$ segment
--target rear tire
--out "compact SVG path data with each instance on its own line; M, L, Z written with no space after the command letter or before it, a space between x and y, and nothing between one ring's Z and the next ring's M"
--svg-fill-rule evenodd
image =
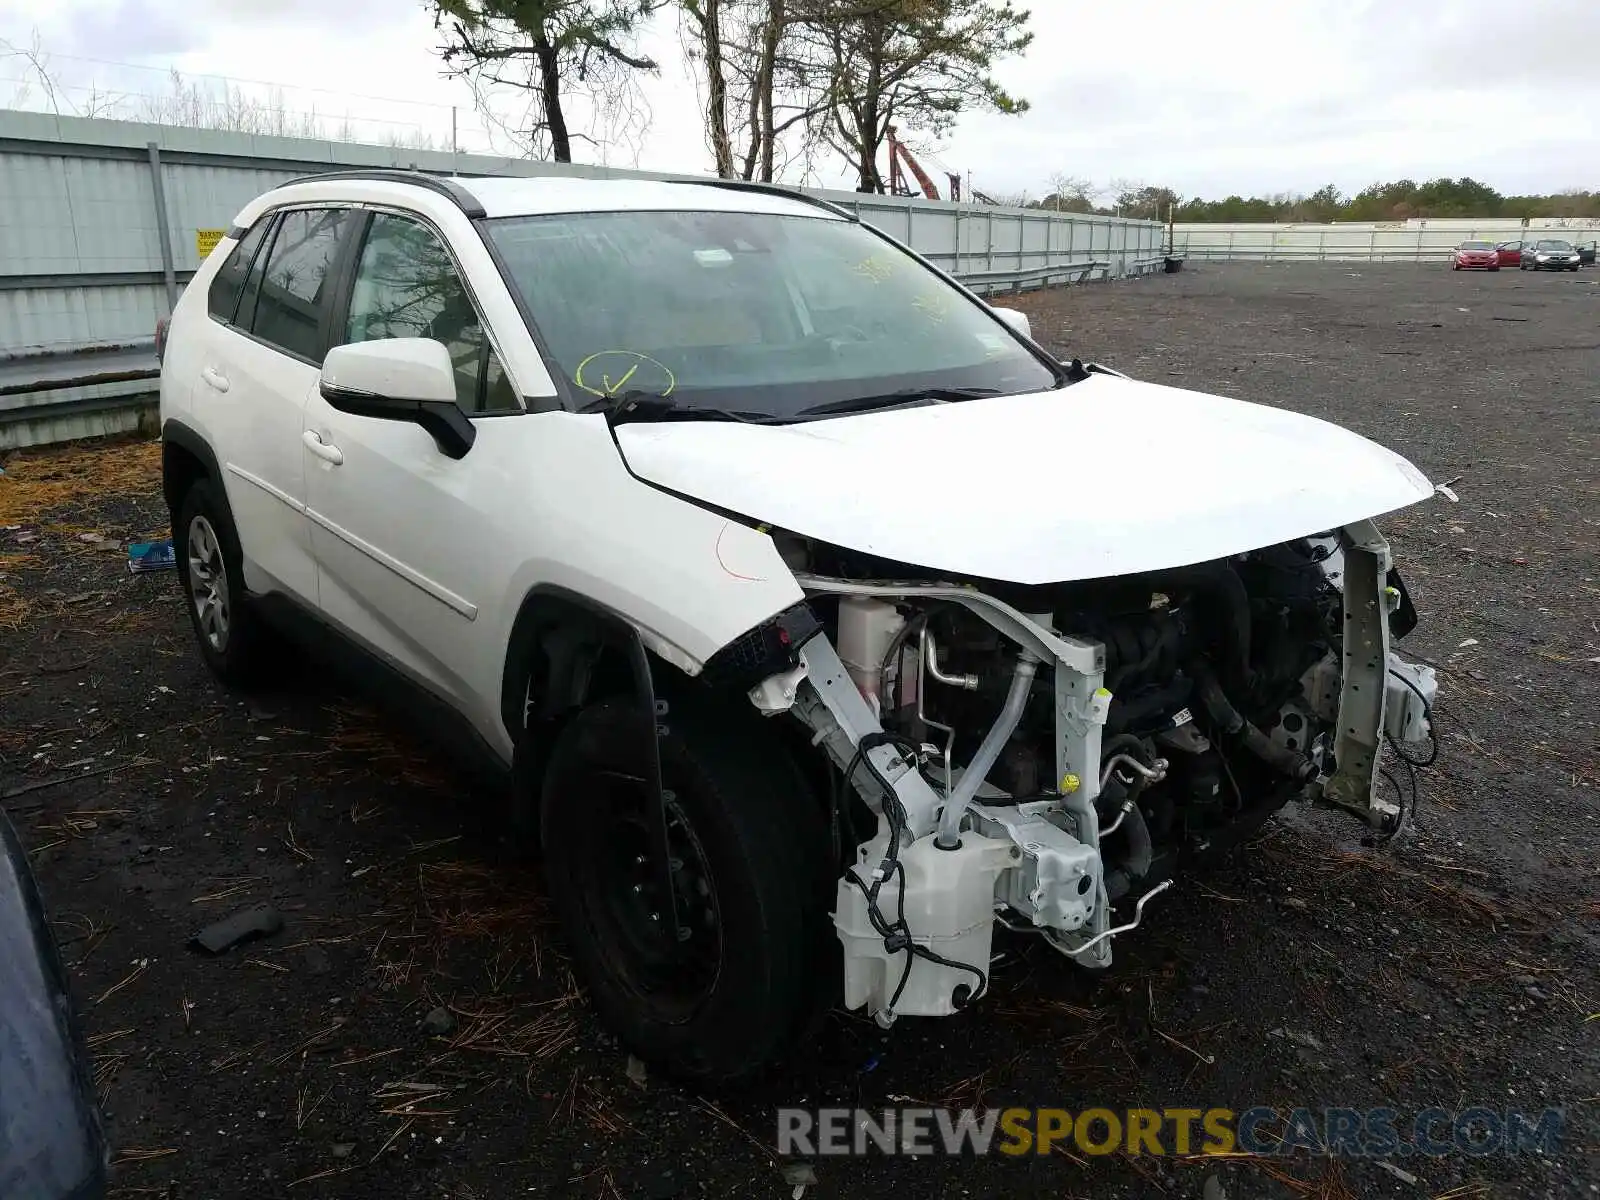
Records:
M207 477L193 482L182 500L173 533L176 564L189 615L203 659L219 680L228 686L243 687L260 680L266 672L272 640L271 632L251 607L244 586L241 551L232 519L219 486Z
M579 712L558 735L544 779L541 819L546 878L578 973L602 1019L634 1054L666 1074L698 1087L723 1088L746 1082L786 1055L818 1009L831 930L829 911L833 878L820 806L782 746L749 714L675 701L659 744L679 928L673 931L656 857L644 775L649 724L629 697L603 701Z

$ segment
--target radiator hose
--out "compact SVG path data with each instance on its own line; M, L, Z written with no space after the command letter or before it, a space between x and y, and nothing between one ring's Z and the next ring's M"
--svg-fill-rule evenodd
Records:
M1114 902L1128 893L1136 882L1144 878L1149 872L1153 857L1153 847L1148 827L1138 805L1134 804L1127 811L1120 828L1126 835L1127 853L1118 866L1105 875L1105 884L1108 898Z
M1316 773L1316 766L1304 756L1274 742L1257 727L1242 716L1227 698L1215 676L1208 667L1198 666L1195 671L1201 700L1212 719L1224 735L1238 742L1248 751L1279 773L1299 782L1308 782Z

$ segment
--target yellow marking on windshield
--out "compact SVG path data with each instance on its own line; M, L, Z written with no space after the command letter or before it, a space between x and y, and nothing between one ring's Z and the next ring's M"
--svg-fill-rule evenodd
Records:
M625 385L630 378L637 372L638 364L634 363L617 383L613 385L607 375L602 374L602 383L608 392L613 392Z
M654 389L656 395L667 397L676 387L676 376L665 364L645 354L624 350L603 350L589 355L578 364L574 372L573 379L578 388L592 395L603 398L614 395L628 383L643 366L654 367L664 381L664 386ZM620 368L625 361L628 369L613 384L608 367ZM585 377L595 373L596 362L600 363L598 388Z
M873 255L862 259L854 268L856 272L865 276L873 282L878 283L892 275L895 267L891 261L884 257Z

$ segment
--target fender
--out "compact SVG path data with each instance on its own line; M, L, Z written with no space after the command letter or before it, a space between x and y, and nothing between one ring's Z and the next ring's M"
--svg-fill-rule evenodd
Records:
M108 1157L101 1116L95 1099L86 1055L73 1017L66 978L24 850L4 811L0 811L0 1002L6 1014L4 1036L0 1036L0 1096L6 1136L0 1139L0 1190L8 1196L36 1197L40 1200L100 1200L105 1194Z
M672 874L659 745L666 708L659 704L649 655L636 628L619 615L578 593L550 584L530 591L519 609L508 644L502 680L502 719L514 740L513 762L514 788L512 819L514 828L525 836L537 828L537 790L547 752L562 721L587 698L591 683L606 665L601 657L624 655L638 707L649 722L646 753L645 784L661 884L675 924L679 918ZM544 650L545 669L541 677L538 650ZM531 727L536 712L539 728L536 734Z
M637 697L654 711L655 681L640 633L625 617L587 596L557 585L545 584L534 587L523 599L508 639L502 672L501 719L515 744L533 720L555 721L586 702L596 682L620 683L619 668L629 670Z
M207 440L189 425L176 418L169 417L163 424L161 434L163 445L163 493L170 512L175 516L182 499L182 492L193 479L193 473L180 468L180 458L171 451L175 447L199 462L205 474L225 489L226 483L219 461Z

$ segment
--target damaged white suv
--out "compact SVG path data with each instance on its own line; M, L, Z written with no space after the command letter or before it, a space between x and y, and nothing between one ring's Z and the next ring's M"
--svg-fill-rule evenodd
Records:
M1094 969L1182 864L1248 834L1292 797L1323 798L1385 826L1399 814L1374 791L1383 739L1424 736L1435 680L1389 651L1416 616L1372 518L1429 498L1435 489L1408 461L1348 431L1285 411L1136 381L1045 353L1020 314L992 308L904 247L823 201L745 184L436 177L380 171L297 180L251 202L183 295L162 342L165 488L200 651L225 681L246 681L282 630L331 631L434 711L504 777L518 823L541 840L548 886L592 1002L639 1056L704 1086L739 1080L779 1057L837 994L880 1020L953 1014L985 994L995 922L1037 932L1064 955Z

